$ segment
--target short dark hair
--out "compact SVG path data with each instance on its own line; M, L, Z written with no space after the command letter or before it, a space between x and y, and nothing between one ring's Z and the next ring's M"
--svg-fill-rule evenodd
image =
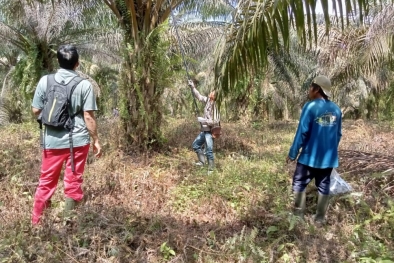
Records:
M57 53L58 62L60 67L65 69L72 70L74 69L77 64L79 60L79 57L77 49L74 45L63 45L58 48Z
M314 91L317 91L318 89L319 94L326 100L328 100L328 96L324 93L322 88L317 84L316 83L312 83L311 85Z

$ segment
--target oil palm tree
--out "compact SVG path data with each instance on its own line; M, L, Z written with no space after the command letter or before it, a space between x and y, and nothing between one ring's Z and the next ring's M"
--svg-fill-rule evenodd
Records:
M172 13L188 16L200 15L206 21L213 17L224 17L233 10L232 1L224 0L204 0L200 1L184 0L92 0L79 2L84 5L99 5L104 3L114 14L123 33L123 57L120 88L121 100L120 111L125 134L125 145L137 146L132 150L146 151L150 148L161 144L161 137L160 127L162 120L162 97L165 87L169 85L172 73L171 58L168 52L171 46L171 39L166 36L171 29L170 18Z
M237 81L248 75L248 69L252 67L256 71L262 67L266 67L269 63L269 56L270 48L278 49L283 44L288 49L291 28L294 28L301 43L305 48L317 43L319 34L318 29L321 19L325 25L325 31L329 32L331 24L330 16L328 8L328 0L319 1L322 5L323 9L323 20L316 13L316 6L318 1L254 0L244 0L239 2L238 9L234 18L234 23L228 30L227 45L218 56L216 67L216 73L218 84L226 94L237 85ZM333 0L332 2L337 14L337 17L341 26L341 30L344 30L344 26L349 24L354 20L361 24L368 21L366 18L370 9L369 1L365 0L358 1L344 0ZM376 0L372 3L378 4Z
M325 73L332 78L335 85L340 88L334 94L338 102L346 109L362 109L360 102L372 96L376 106L376 112L379 112L380 94L389 86L394 77L392 73L394 66L393 55L394 47L393 43L394 35L394 8L392 4L383 4L371 8L370 13L365 18L366 22L364 24L352 23L350 29L342 31L338 26L333 25L330 30L330 37L327 36L326 32L321 32L319 39L321 53L325 66Z
M180 113L184 113L183 108L187 109L192 112L200 112L199 105L194 103L189 89L183 89L178 87L185 86L185 76L198 81L200 92L207 94L214 88L214 53L218 45L224 38L225 28L230 24L229 15L236 9L229 4L227 16L211 18L208 21L205 13L189 15L181 13L171 16L171 26L168 34L171 40L170 51L171 56L179 59L173 61L176 62L170 66L176 70L177 80L167 87L164 100L166 101L171 114Z
M194 14L203 13L205 18L223 17L237 5L237 12L233 13L232 22L228 32L228 47L222 53L217 63L216 72L218 81L225 92L236 85L237 80L248 75L247 69L253 67L257 73L258 66L266 66L268 59L267 42L272 40L274 48L279 45L279 38L283 39L284 47L288 46L289 30L292 24L296 29L300 38L303 43L312 43L317 30L312 26L317 23L315 14L316 0L300 1L276 0L198 0L83 0L71 2L79 2L85 6L100 5L104 3L115 15L122 30L124 43L122 69L120 90L123 98L121 112L124 125L126 143L137 145L141 150L147 150L149 145L156 144L161 140L160 127L162 116L160 100L165 82L170 75L165 69L170 63L166 56L169 44L162 38L163 32L167 31L166 25L171 13L175 11ZM334 0L342 14L350 14L353 7L359 8L357 14L363 22L362 16L367 10L367 0L354 1L346 0L346 4L342 6L342 0ZM322 0L325 20L329 26L328 0Z
M394 50L393 40L394 36L394 7L391 5L383 5L374 7L366 18L368 22L362 25L357 23L352 23L350 29L342 31L336 26L332 27L329 32L330 36L323 32L320 33L319 41L323 51L321 55L325 57L327 66L331 71L326 73L331 75L334 81L341 82L353 77L366 76L372 77L377 75L380 69L393 59L392 55ZM386 83L382 82L379 88L384 88Z
M109 32L107 24L111 25L111 35L117 35L110 20L111 14L106 8L94 7L82 7L69 2L60 2L52 3L48 1L28 0L12 0L10 1L0 1L0 35L2 48L0 54L0 59L6 59L12 66L4 78L2 92L3 97L6 90L12 90L15 94L11 98L18 98L20 103L10 103L15 105L26 104L20 108L28 109L37 83L40 77L45 74L54 71L57 66L56 59L56 50L60 44L76 43L82 52L93 58L98 55L105 56L107 61L114 57L114 53L107 55L96 47L108 39L117 39L107 37ZM86 16L92 9L99 13L98 18ZM82 62L82 70L87 74L86 64L91 64ZM4 54L8 49L13 53ZM96 91L99 86L95 85Z
M268 48L268 63L266 68L260 68L255 73L253 67L248 68L249 77L237 82L237 87L230 90L224 99L225 105L231 105L235 117L239 117L239 112L243 112L247 114L247 110L253 111L253 115L258 118L262 117L267 118L271 117L288 119L291 116L295 116L298 112L307 98L307 90L311 81L321 70L319 66L318 51L314 48L304 48L297 37L295 31L290 31L290 38L288 49L282 43L275 49L271 41Z
M18 49L9 43L5 42L1 42L0 45L0 109L0 125L5 125L12 121L17 122L21 121L21 115L20 106L17 102L12 100L14 91L13 89L7 88L12 80L12 74L15 70L15 66L18 62L18 57L20 57L21 53Z

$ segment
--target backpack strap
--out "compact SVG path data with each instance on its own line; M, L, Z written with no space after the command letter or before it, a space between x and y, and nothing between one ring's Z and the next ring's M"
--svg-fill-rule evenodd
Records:
M55 73L47 75L47 84L46 93L44 99L44 105L47 101L47 96L49 92L50 87L51 87L56 83L57 83L55 79Z
M68 97L68 108L71 124L69 131L69 135L70 153L71 169L73 173L75 171L74 158L73 143L72 136L74 124L74 117L81 111L77 111L75 114L71 114L72 105L71 104L71 100L72 94L78 85L85 78L83 78L79 76L76 76L66 85ZM68 92L68 89L70 89L70 92Z
M67 89L71 89L69 90L67 90L68 97L69 109L69 114L71 118L73 118L81 111L77 111L75 114L71 114L71 98L73 93L75 89L78 85L80 82L84 80L85 79L79 76L75 76L67 85Z
M85 79L79 76L74 76L76 77L73 77L71 81L66 85L69 87L71 87L69 98L70 100L71 98L71 96L76 87L80 82L84 80Z
M48 99L47 97L50 90L50 86L51 88L55 82L56 83L55 77L55 73L53 73L47 75L47 82L46 93L43 100L45 106L46 102L47 104ZM41 145L45 150L45 138L43 134L43 131L41 119L36 120L38 121L40 130L40 141Z

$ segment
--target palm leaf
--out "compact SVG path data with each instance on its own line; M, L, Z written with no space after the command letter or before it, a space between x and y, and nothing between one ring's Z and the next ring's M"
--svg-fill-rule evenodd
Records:
M364 19L369 22L364 25L357 23L353 23L352 27L343 31L339 28L335 26L331 28L328 35L320 29L319 44L321 60L326 64L327 73L337 85L343 85L352 80L361 77L376 79L381 79L375 76L380 74L380 69L384 68L391 63L392 59L394 28L394 7L391 5L382 5L373 9L373 11ZM382 89L388 86L386 81L377 86Z
M236 82L249 74L247 68L251 67L255 70L262 67L266 67L268 63L267 59L269 54L267 49L270 45L269 41L273 41L271 47L278 48L281 42L287 48L289 44L289 29L291 24L296 30L298 37L303 45L309 42L317 42L318 37L317 28L317 17L315 11L316 1L298 1L264 0L260 1L254 0L241 1L233 25L229 29L227 50L223 51L219 54L216 69L218 83L222 88L224 92L236 86ZM368 13L368 7L365 1L361 0L357 2L349 0L345 1L346 10L343 9L341 0L335 0L335 7L340 9L338 16L348 14L345 18L357 16L359 22L363 22L363 14ZM324 19L327 32L331 24L327 6L328 0L323 0L322 3L324 14ZM351 12L355 6L358 12Z

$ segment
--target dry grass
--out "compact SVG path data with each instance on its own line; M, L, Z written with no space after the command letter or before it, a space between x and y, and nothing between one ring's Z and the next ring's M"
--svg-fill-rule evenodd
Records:
M120 133L116 122L100 123L100 133L105 155L99 160L89 159L85 174L84 189L87 201L77 209L78 215L71 224L64 225L61 219L63 204L63 187L61 182L54 196L52 208L46 212L42 227L33 230L30 225L30 216L34 192L38 179L40 153L38 140L39 132L35 124L14 125L0 131L0 189L0 262L380 262L379 257L394 260L392 239L394 222L394 207L392 199L394 184L394 176L384 171L394 167L390 151L393 147L394 137L388 124L379 124L359 122L345 122L343 138L341 145L341 174L354 188L356 194L334 197L329 208L328 226L319 230L312 224L298 224L288 213L291 207L290 176L293 168L283 164L286 154L294 135L296 123L290 122L239 124L224 124L224 135L215 144L217 171L209 176L205 169L198 169L192 165L196 155L189 149L198 131L198 125L188 120L169 120L164 126L168 146L161 154L153 154L152 158L131 157L119 150ZM316 199L314 188L310 187L307 198L309 215L314 213Z

